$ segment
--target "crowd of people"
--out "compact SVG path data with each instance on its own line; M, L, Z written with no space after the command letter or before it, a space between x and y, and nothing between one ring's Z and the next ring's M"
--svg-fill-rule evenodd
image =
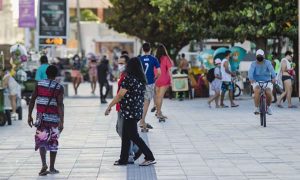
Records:
M139 166L148 166L156 163L153 153L140 136L138 132L138 126L141 127L142 132L148 132L149 129L153 128L146 120L148 109L151 101L154 100L154 109L159 122L163 119L167 118L162 111L163 100L164 96L171 84L171 69L174 65L173 61L169 56L165 47L163 44L159 44L154 54L149 42L142 44L143 54L137 57L129 57L128 52L123 51L118 60L119 77L117 94L108 105L104 113L107 117L111 112L113 107L116 106L117 116L116 130L122 141L121 148L120 158L113 163L117 166L132 164L144 153L144 160ZM43 176L49 174L55 174L60 172L55 169L55 161L58 148L58 139L60 134L64 128L64 123L63 96L64 92L63 87L55 80L58 70L56 66L47 64L46 57L41 57L41 65L36 74L37 85L33 93L29 107L28 123L30 127L36 126L35 145L35 149L40 151L42 164L42 168L39 175ZM279 66L279 71L275 71L271 61L266 59L264 51L260 49L256 51L256 59L251 65L248 73L248 77L254 90L254 104L255 108L254 113L259 115L259 97L261 89L260 83L263 83L266 88L267 107L267 112L270 116L272 113L271 109L273 85L283 83L284 89L281 95L278 99L277 107L283 107L281 104L283 98L286 97L289 108L296 108L291 103L291 92L293 75L292 56L291 52L287 51ZM231 51L226 51L224 59L215 58L215 68L211 71L213 75L211 79L211 87L215 94L209 98L208 104L211 109L211 104L214 100L217 108L227 108L224 102L224 97L227 91L229 92L230 107L238 107L239 105L234 102L233 95L234 84L231 79L237 74L231 70L229 60L231 55ZM107 76L110 70L108 61L105 57L99 64L92 58L88 65L91 83L92 93L95 93L96 83L98 81L100 85L100 92L105 86L107 91L109 87ZM82 78L80 71L80 57L74 56L74 60L72 72L74 89L77 90ZM181 73L188 73L188 63L183 56L179 65ZM37 104L37 121L33 121L32 114L35 103ZM46 161L46 151L50 151L50 166L49 171ZM107 92L101 95L101 103L108 103L105 99Z
M266 91L267 107L267 114L272 115L271 103L277 103L277 107L283 108L282 102L285 98L288 103L288 108L297 108L297 106L292 104L291 97L295 73L294 66L292 66L293 55L291 51L287 51L284 58L280 62L276 57L274 53L272 60L268 60L265 56L265 52L261 49L256 51L256 59L252 63L248 72L248 78L251 84L254 94L254 104L255 108L254 113L259 115L260 111L259 106L259 102L261 87L265 87ZM231 54L229 50L225 52L225 58L222 60L218 58L214 60L215 66L211 71L213 78L209 77L210 71L208 74L208 79L210 80L211 88L214 92L214 95L209 98L207 103L210 108L211 104L214 100L217 108L227 108L228 106L224 104L224 97L226 92L229 91L229 99L231 107L238 107L239 105L234 102L233 94L234 88L233 77L235 77L236 73L232 71L230 65L229 61ZM281 94L277 100L277 94L279 90ZM275 98L272 102L272 95Z

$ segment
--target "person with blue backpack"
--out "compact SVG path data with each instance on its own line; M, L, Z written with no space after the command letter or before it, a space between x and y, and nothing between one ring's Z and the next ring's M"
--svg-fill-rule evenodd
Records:
M221 68L221 61L218 57L215 61L215 65L216 67L209 70L207 76L207 80L210 82L212 90L214 91L214 95L209 98L207 103L208 103L209 108L211 108L211 102L215 100L216 108L218 108L220 107L219 103L219 99L221 90L222 83Z

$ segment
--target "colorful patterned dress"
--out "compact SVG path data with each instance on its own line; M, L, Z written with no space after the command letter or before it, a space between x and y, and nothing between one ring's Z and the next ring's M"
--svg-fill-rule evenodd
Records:
M53 80L47 80L38 81L36 88L37 96L36 102L37 106L37 122L42 122L38 126L36 131L35 140L35 151L41 147L45 147L49 151L57 151L58 147L58 139L60 133L58 127L60 120L58 112L57 99L58 95L63 95L63 86ZM52 97L49 106L47 106L51 95Z

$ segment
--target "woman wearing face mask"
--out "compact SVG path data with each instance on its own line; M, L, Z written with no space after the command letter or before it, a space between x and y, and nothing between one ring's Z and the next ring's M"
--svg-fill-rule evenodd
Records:
M281 104L282 100L286 95L286 98L288 102L288 108L296 108L298 107L294 105L293 106L291 101L292 87L292 81L294 73L294 70L291 64L292 60L292 53L291 51L287 51L285 54L285 59L284 57L281 61L281 79L283 83L284 91L280 96L278 100L278 104L276 105L280 108L284 108L283 107Z
M118 82L118 88L117 92L119 92L121 85L122 81L125 79L126 75L125 71L127 62L128 62L130 58L129 59L128 55L123 55L119 58L118 63L118 69L120 73L120 76ZM129 151L129 155L128 162L129 164L133 164L136 159L140 157L141 153L136 145L131 142L130 148ZM116 110L118 113L118 117L116 126L116 130L119 136L122 138L123 124L124 120L121 116L120 109L120 105L118 102L116 105Z
M92 91L91 92L94 96L96 87L97 79L97 61L95 56L91 56L89 60L90 60L88 65L89 71L89 75L91 86Z
M117 93L119 92L122 81L125 79L126 75L127 74L123 71L125 71L127 62L129 61L129 57L127 55L123 55L119 58L118 63L118 69L120 73L120 76L118 82L118 86ZM116 110L118 113L118 118L116 128L117 132L120 136L121 138L122 136L122 130L123 124L123 120L120 115L120 105L118 102L116 105Z
M120 89L118 93L106 109L105 114L106 116L110 114L112 108L115 104L120 103L120 107L121 117L124 119L123 122L122 142L120 158L119 160L115 161L114 165L128 165L128 153L130 149L130 141L132 141L140 148L140 153L145 155L145 161L139 165L142 166L148 166L156 163L152 152L139 135L138 131L137 122L142 118L143 110L144 99L147 81L144 72L140 59L137 57L130 59L126 65L125 72L126 70L126 75L120 86Z
M83 78L82 79L82 75L80 71L82 66L80 65L82 65L80 61L80 57L77 55L76 54L73 58L73 64L71 76L72 76L73 87L75 92L75 94L76 96L78 92L78 88L81 83Z

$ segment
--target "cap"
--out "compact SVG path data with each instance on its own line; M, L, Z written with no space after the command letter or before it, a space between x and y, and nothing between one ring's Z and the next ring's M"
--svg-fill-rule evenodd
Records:
M216 60L215 58L215 64L221 64L221 59L217 58Z
M262 49L258 49L256 52L256 56L260 55L263 56L264 56L264 51Z

